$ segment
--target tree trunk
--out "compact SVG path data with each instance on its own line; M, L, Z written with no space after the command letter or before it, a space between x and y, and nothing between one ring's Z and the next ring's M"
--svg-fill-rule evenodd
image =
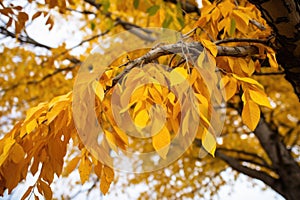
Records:
M300 200L300 168L298 164L292 156L282 141L279 133L272 130L270 128L262 117L254 133L260 142L260 143L263 148L272 162L272 167L274 171L279 177L278 181L275 183L280 189L281 193L286 199L291 200Z
M260 11L261 11L262 15L273 29L276 37L277 53L278 62L285 70L286 79L291 83L294 89L296 94L300 101L300 1L298 0L249 0L249 2L255 4Z
M254 132L262 147L268 156L272 163L269 167L278 177L273 177L261 170L256 170L256 168L246 166L239 158L233 157L222 151L222 149L217 149L215 155L219 158L226 162L229 166L241 173L253 178L263 181L267 185L287 199L290 200L300 200L300 168L298 164L292 156L282 141L279 133L271 129L264 119L265 118L261 118L259 124Z

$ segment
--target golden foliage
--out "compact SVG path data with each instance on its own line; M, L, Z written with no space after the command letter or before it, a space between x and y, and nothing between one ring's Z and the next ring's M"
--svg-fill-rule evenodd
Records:
M169 153L170 143L180 129L183 135L191 132L190 122L200 117L196 138L202 141L203 150L214 156L217 146L215 125L210 123L217 108L213 107L211 95L215 95L216 101L221 102L223 97L213 90L218 85L224 92L224 101L235 104L243 102L241 118L232 110L227 111L231 122L238 122L240 128L243 123L253 132L260 120L261 111L260 106L264 106L264 112L269 113L271 108L270 99L276 98L271 86L264 80L255 80L254 75L263 71L262 66L264 61L268 61L270 67L276 71L278 67L274 50L262 41L272 42L270 28L263 19L255 6L243 0L238 5L232 0L214 1L203 0L200 17L195 21L196 13L183 13L181 3L174 4L167 1L134 0L126 3L117 0L109 1L105 0L93 1L97 9L93 5L71 0L66 1L46 0L42 7L46 6L51 10L58 10L63 18L73 14L67 10L89 10L96 15L92 18L83 17L86 23L81 29L82 32L104 33L115 34L127 28L120 20L142 27L162 27L191 33L193 39L200 42L207 49L196 60L201 69L201 73L190 63L181 63L179 58L168 56L157 59L161 63L170 63L170 72L160 71L153 62L144 70L137 67L131 69L129 73L124 75L122 83L126 88L119 84L113 85L114 78L123 71L127 60L133 60L148 52L143 50L122 56L115 61L99 80L88 80L88 85L96 95L95 110L104 135L107 149L117 153L128 148L144 146L145 149L155 150L162 159L166 159ZM0 59L1 69L0 83L1 95L0 107L5 109L1 110L1 115L6 116L14 108L21 112L24 119L18 122L14 119L14 127L0 141L0 195L7 189L9 193L22 181L26 178L28 171L34 175L38 173L38 179L23 195L23 199L29 196L35 188L47 199L52 199L52 191L50 186L56 176L67 176L78 168L81 183L88 181L93 173L100 179L100 189L103 194L107 193L114 178L114 172L112 168L100 162L84 146L76 130L73 120L81 120L84 128L88 123L85 112L80 116L72 116L72 86L81 60L85 59L86 55L82 55L77 58L70 53L65 44L55 48L49 48L50 53L39 56L22 46L10 47L3 47ZM24 12L22 7L6 6L0 1L2 7L0 13L7 17L6 27L14 27L16 38L25 31L27 23L41 16L47 17L46 23L51 31L56 22L46 11L36 11L31 18ZM249 133L247 129L240 130L234 125L227 123L223 131L227 133L220 146L244 148L248 151L255 152L252 147L258 146L258 141L252 138L243 144L239 135L234 133ZM189 174L194 188L197 183L197 176L187 169L199 168L194 154L201 154L199 148L193 146L185 154L191 156L192 163L182 158L179 162L184 162L183 170L186 177L182 176L181 168L175 165L169 166L173 173L181 183ZM114 117L122 118L122 127L133 128L127 123L131 118L139 129L139 134L151 133L152 145L132 143L124 131L120 129ZM218 56L218 45L226 45L231 46L252 45L258 48L258 54L241 57ZM186 91L187 87L186 81L190 84L195 94L198 113L190 113L181 121L181 107L188 106L189 101L180 102L180 98L189 100L188 94L182 94L178 91ZM119 116L112 116L113 109L110 100L113 90L120 98L120 105L124 106L119 111ZM215 160L203 167L216 174L226 169L225 163ZM70 146L77 147L80 153L70 159L64 160L68 156ZM164 82L167 86L166 80L170 80L170 87L178 88L174 92L158 83ZM153 82L133 90L137 84L147 79ZM216 77L210 70L219 70L223 77ZM164 177L159 181L162 186L171 177ZM79 44L88 43L90 48L95 44L91 39ZM94 64L94 69L102 64L92 60L89 64ZM264 86L259 82L264 82L271 97L264 92ZM152 121L152 113L163 113ZM294 135L288 139L287 144L293 145ZM176 190L182 190L186 185L175 185ZM280 125L282 116L275 119L275 123ZM286 118L286 114L282 121L295 125ZM20 61L14 61L11 55L16 55ZM256 153L267 159L261 150ZM164 119L165 123L160 129L156 130ZM289 133L282 125L283 135ZM205 158L204 162L209 163L211 158ZM72 75L71 79L66 78L68 73ZM273 113L280 112L277 107ZM154 103L161 105L153 108ZM154 73L157 80L152 80ZM299 113L293 113L297 118ZM172 194L165 191L167 196ZM176 92L183 96L176 96ZM180 194L187 197L189 194ZM150 121L153 126L148 126ZM297 132L296 128L291 131Z

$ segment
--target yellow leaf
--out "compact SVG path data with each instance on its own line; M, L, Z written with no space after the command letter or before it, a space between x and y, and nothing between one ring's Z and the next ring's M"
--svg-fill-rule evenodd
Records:
M103 171L103 172L107 181L109 182L107 183L111 183L113 181L114 177L114 173L113 169L105 165L104 164Z
M182 131L182 135L185 136L185 135L189 130L190 123L191 125L189 118L190 120L190 110L188 110L185 115L182 121L181 129ZM202 112L201 114L203 114Z
M46 200L51 200L52 198L52 191L49 185L43 181L39 181L41 188L43 192L43 194Z
M230 1L224 1L220 4L218 4L218 8L219 8L224 18L225 18L234 10L232 9L236 6Z
M234 10L232 13L232 15L234 18L236 22L236 26L238 30L239 29L242 33L247 33L248 26L249 22L249 16L243 13L242 11L238 10Z
M23 195L21 199L21 200L25 200L28 195L30 194L34 186L29 186L25 193Z
M178 67L174 69L173 69L170 74L170 76L171 86L183 83L183 82L187 80L186 79L188 75L186 69L185 69L182 67Z
M271 67L277 69L278 69L278 64L276 58L275 52L273 50L269 50L271 51L267 53L268 60Z
M250 100L245 102L242 113L242 117L243 123L249 127L252 131L254 131L259 121L260 117L260 110L257 104Z
M208 49L213 56L216 57L218 52L216 44L215 44L212 42L208 40L202 39L201 42L204 47Z
M77 166L80 159L80 157L74 157L73 159L69 161L67 165L64 169L64 171L62 175L64 176L68 176L76 167Z
M221 89L224 89L225 91L225 97L224 97L226 101L227 101L232 98L235 94L237 90L237 83L236 79L234 79L228 76L224 76L224 78L223 76L220 83L221 85Z
M103 168L103 172L100 183L100 188L101 192L105 195L107 192L114 177L114 171L109 167L104 165Z
M270 108L272 108L268 99L266 95L263 91L249 88L249 94L251 99L256 103L263 106Z
M110 186L110 182L109 184L108 182L105 177L106 176L102 176L100 182L100 188L101 192L105 195L108 191Z
M249 72L248 76L249 74L249 76L253 74L255 70L255 64L253 60L251 58L248 64Z
M35 118L39 116L40 116L40 114L46 110L46 107L44 103L40 103L38 106L31 108L26 112L26 118L24 122L26 122Z
M127 134L123 131L117 126L113 126L113 128L116 132L118 135L127 146L129 143Z
M9 155L9 151L14 143L15 143L15 140L12 138L7 138L4 143L5 143L4 145L2 154L0 156L0 166L2 165L8 156Z
M48 105L48 106L50 109L55 105L60 102L69 102L71 100L72 92L70 92L64 95L57 96L52 99Z
M101 84L96 80L95 79L92 83L92 86L93 90L98 98L99 98L100 101L103 101L104 97L105 93L104 95L104 90Z
M238 58L237 61L243 72L247 74L249 77L251 74L251 69L250 69L248 64L245 59L241 58ZM254 64L252 60L251 60L253 64L253 70L254 68Z
M139 126L141 128L145 127L147 125L149 118L148 112L147 111L143 109L144 110L142 110L138 113L137 114L134 120L136 126Z
M118 151L117 146L117 142L115 137L110 131L104 130L105 134L105 137L111 149L116 152Z
M25 153L21 145L17 143L15 143L12 147L10 152L10 156L12 161L17 164L18 163L22 161L23 159L24 161Z
M84 155L81 159L81 161L79 167L79 171L80 177L82 184L89 179L89 176L92 168L92 164L90 160L85 156Z
M202 144L206 151L210 153L213 157L216 149L216 140L214 136L205 128L205 129L202 135Z
M38 125L35 118L34 120L33 118L33 120L26 124L26 131L27 133L31 133Z
M65 109L69 102L67 101L63 101L59 102L53 105L53 106L49 112L48 112L46 116L47 120L47 125L51 123L61 112Z
M99 179L101 178L103 165L99 162L98 161L96 166L95 164L94 171L96 175L97 175Z
M166 159L166 156L168 152L171 138L170 139L170 134L167 128L164 126L160 131L160 132L152 137L152 143L154 148L159 155L164 159Z
M234 74L231 75L238 80L248 83L255 85L262 89L263 89L263 86L255 80L251 78L247 77L239 77L238 75Z
M149 88L148 90L150 95L151 95L155 102L159 104L162 103L163 98L159 91L155 88L157 87L152 86L154 87Z

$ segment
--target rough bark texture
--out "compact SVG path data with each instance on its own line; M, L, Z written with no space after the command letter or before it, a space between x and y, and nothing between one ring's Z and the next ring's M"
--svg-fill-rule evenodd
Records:
M277 54L278 61L282 66L285 70L286 75L286 79L293 85L295 91L300 101L300 1L298 0L248 0L252 3L256 5L261 12L263 17L267 20L268 24L273 28L275 36L276 36Z

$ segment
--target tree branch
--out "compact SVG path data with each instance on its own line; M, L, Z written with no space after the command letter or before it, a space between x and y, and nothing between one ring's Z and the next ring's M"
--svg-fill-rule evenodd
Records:
M293 200L300 198L300 192L293 192L300 188L300 168L298 164L288 150L282 140L280 134L276 130L272 130L267 122L266 122L262 113L259 123L254 132L253 132L259 141L261 146L264 150L268 156L272 163L271 168L281 178L279 178L276 186L281 193L285 198ZM236 108L240 115L242 111L241 107Z
M283 191L280 186L279 188L278 180L272 177L266 173L261 171L260 171L244 166L238 161L234 158L227 155L223 153L221 153L221 151L217 149L215 156L223 160L224 161L231 167L239 172L251 177L262 181L266 184L268 185L278 193L283 195Z
M258 54L259 52L257 47L252 45L248 45L250 46L237 46L233 47L223 46L217 46L218 52L217 56L225 56L242 57L246 57L246 56Z
M151 50L146 54L134 60L124 64L125 68L123 71L114 78L111 86L107 88L106 92L107 91L114 87L117 83L120 80L133 68L142 64L146 64L151 62L151 61L155 60L161 56L180 53L194 57L199 55L203 49L201 43L197 42L186 43L181 41L177 42L178 43L159 46ZM217 46L218 50L217 56L228 56L243 57L254 54L258 53L258 49L254 46L243 46L231 47Z
M40 43L36 41L28 36L24 36L20 35L16 36L16 34L9 31L5 28L4 27L0 27L0 33L6 36L18 39L21 43L26 43L31 44L35 46L45 48L49 50L52 48L48 46Z
M268 45L269 42L271 38L266 40L264 39L247 38L226 38L228 39L219 40L215 42L213 42L217 45L223 44L226 43L240 42L253 43L258 43L266 45Z
M262 31L266 30L266 27L257 21L252 19L253 20L249 20L249 22L256 26L258 28Z
M36 80L32 80L24 83L20 83L20 82L13 85L7 88L4 88L0 90L0 92L6 92L12 90L21 85L31 85L40 83L57 74L64 71L69 71L73 69L79 64L81 63L77 63L73 65L72 66L63 68L59 68L54 71L53 72L46 75L41 78L42 79Z
M245 156L252 157L252 159L256 159L260 161L262 163L256 163L258 162L254 163L253 161L253 164L256 164L266 168L272 169L271 168L265 160L261 157L254 153L248 152L242 150L232 149L228 149L220 147L219 149L218 147L219 150L231 153L235 153L244 155ZM250 162L250 160L246 161L249 162ZM237 159L239 159L238 157Z
M259 76L263 76L268 75L266 76L273 75L283 75L286 73L283 71L279 71L281 72L254 72L254 75Z
M152 32L151 30L138 26L138 25L127 22L119 18L118 18L114 21L116 21L115 27L116 25L120 25L126 30L127 30L133 34L137 36L143 40L147 41L152 42L156 40L157 39L151 36Z
M180 3L181 6L184 11L184 12L189 13L196 12L199 16L201 15L200 10L197 6L193 4L188 1L182 1L178 0L180 1L174 0L164 0L165 2L169 2L175 4Z
M94 0L83 0L93 6L97 9L101 9L99 8L103 5L100 3L98 3Z

